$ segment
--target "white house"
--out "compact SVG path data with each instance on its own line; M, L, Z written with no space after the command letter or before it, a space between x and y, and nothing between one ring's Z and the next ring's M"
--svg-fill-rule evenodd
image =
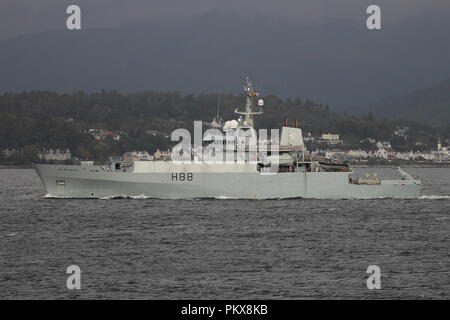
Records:
M172 154L170 150L164 151L160 151L158 148L154 155L153 154L154 159L160 160L159 159L163 160L167 160L171 159Z
M325 143L332 145L342 144L343 142L343 140L341 140L339 134L325 133L321 135L320 139L318 139L318 142Z
M389 160L394 159L396 158L396 154L394 150L392 148L388 148L382 147L377 150L374 152L376 158L384 159Z
M41 153L38 154L38 156L41 160L46 161L63 161L70 160L71 158L71 154L69 148L64 151L62 151L58 149L55 150L51 149L47 149L49 150L44 149Z
M123 156L124 160L129 161L149 161L153 160L153 156L152 156L146 151L134 151L130 152L126 152Z
M349 150L346 154L351 157L358 158L368 158L369 156L369 154L364 150Z
M390 142L388 141L378 141L376 144L377 147L379 148L383 148L387 149L390 148L388 149L392 148Z

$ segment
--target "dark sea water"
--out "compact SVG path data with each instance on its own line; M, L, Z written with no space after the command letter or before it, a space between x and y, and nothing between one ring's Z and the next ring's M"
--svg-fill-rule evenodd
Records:
M423 197L416 199L338 200L220 200L204 199L184 201L144 199L88 200L63 200L42 198L45 192L34 170L0 169L0 299L15 299L117 298L122 299L306 299L314 298L355 299L374 298L450 299L450 168L408 168L408 172L421 177L423 182ZM378 265L381 269L381 290L368 290L366 284L368 265ZM68 290L66 268L74 264L81 268L81 290ZM379 169L384 175L390 175L390 169Z

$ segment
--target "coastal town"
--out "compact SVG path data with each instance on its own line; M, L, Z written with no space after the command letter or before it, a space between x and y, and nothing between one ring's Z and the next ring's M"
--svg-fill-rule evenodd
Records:
M305 133L304 140L307 147L308 153L311 158L324 158L344 161L355 164L363 164L392 163L399 162L403 163L444 164L450 163L450 153L449 140L442 141L438 138L434 149L419 151L410 150L405 152L397 151L394 149L389 141L378 141L372 138L368 138L360 140L361 148L346 148L345 142L338 133L331 133L327 132L315 137L310 133ZM73 155L72 151L68 149L52 148L45 148L40 150L34 149L35 154L39 162L48 163L89 163L96 159L81 159ZM117 155L126 160L135 161L169 160L171 156L171 151L162 149L158 146L150 146L157 151L152 152L145 150L138 150L128 151L121 155ZM118 142L129 135L124 132L116 132L94 128L84 131L88 134L96 141L108 140ZM23 154L27 150L6 149L1 151L1 155L3 159L14 158L15 156ZM398 129L395 134L406 138L406 129ZM148 133L154 136L161 135L157 130L148 130ZM170 139L170 135L163 134L164 138ZM366 148L369 144L370 148Z
M372 161L380 161L384 162L399 161L422 162L447 163L450 162L450 147L443 145L439 137L436 146L436 148L424 151L416 151L402 152L394 150L389 141L379 141L369 138L360 141L361 143L368 142L373 144L375 148L371 148L372 150L363 149L363 148L345 150L345 149L338 147L343 144L343 140L340 139L339 134L322 134L321 137L315 138L311 136L305 138L305 141L319 141L326 144L329 147L321 149L310 150L310 153L314 156L322 156L326 158L339 158L350 162L361 163ZM446 140L447 146L449 141Z

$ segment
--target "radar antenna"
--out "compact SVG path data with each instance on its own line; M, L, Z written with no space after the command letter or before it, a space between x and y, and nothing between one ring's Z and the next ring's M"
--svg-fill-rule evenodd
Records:
M260 111L253 111L252 106L253 108L253 100L254 98L259 96L258 92L254 91L253 86L251 80L247 77L245 80L245 85L244 89L246 96L246 107L244 112L238 110L238 108L235 109L235 113L240 115L244 115L245 116L244 121L244 126L249 126L253 127L253 117L254 115L258 115L263 113L261 108L263 105L263 101L261 98L258 102L259 107L260 105Z

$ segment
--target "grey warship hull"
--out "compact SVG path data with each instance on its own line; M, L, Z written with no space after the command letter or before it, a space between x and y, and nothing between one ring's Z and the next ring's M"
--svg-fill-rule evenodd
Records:
M68 198L90 198L143 197L169 199L215 198L262 199L297 198L336 199L404 198L417 198L420 194L420 180L382 180L377 184L359 184L351 183L350 172L287 172L272 174L266 174L259 172L252 166L243 165L231 172L225 168L214 171L214 167L198 169L194 166L189 167L169 165L169 170L148 172L121 172L108 171L102 166L51 165L37 164L35 168L44 186L49 197Z

